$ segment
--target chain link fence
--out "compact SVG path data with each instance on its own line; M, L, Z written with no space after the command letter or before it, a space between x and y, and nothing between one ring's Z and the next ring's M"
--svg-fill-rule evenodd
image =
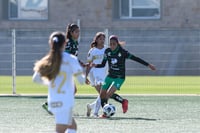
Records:
M95 36L96 32L102 31L106 33L107 36L106 41L106 45L108 45L108 36L112 34L119 36L119 40L127 42L124 47L133 54L153 64L157 67L157 71L153 72L145 67L141 66L141 64L127 60L126 67L126 71L127 75L133 76L137 75L145 75L164 76L168 75L175 76L200 76L200 30L190 30L186 29L180 30L158 30L124 29L107 29L85 28L81 28L80 38L79 43L79 53L78 58L86 63L87 53L94 36ZM0 30L0 79L7 75L13 81L13 85L15 85L14 81L16 76L26 75L27 76L31 76L33 72L33 68L34 62L42 57L47 53L49 49L48 42L49 35L54 31L60 29L48 29L44 30L36 29L10 29L8 30ZM4 87L6 84L1 83L0 89Z

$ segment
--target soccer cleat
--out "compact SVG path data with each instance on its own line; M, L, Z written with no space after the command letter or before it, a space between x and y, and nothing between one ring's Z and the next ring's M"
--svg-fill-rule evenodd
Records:
M98 117L100 118L111 118L107 116L105 116L107 115L103 114Z
M99 115L95 113L92 115L92 117L97 118L99 117Z
M89 117L90 117L91 111L92 110L89 103L88 105L87 103L87 111L86 116Z
M42 104L43 109L47 111L50 115L53 115L53 113L48 110L48 106L47 102L46 102Z
M124 113L126 113L128 109L128 100L126 99L124 99L122 103L123 114Z

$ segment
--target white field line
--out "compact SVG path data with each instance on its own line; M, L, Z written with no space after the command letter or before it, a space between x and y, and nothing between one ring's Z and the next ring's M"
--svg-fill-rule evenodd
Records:
M200 94L121 94L119 95L126 96L200 96ZM34 97L47 97L47 94L0 94L0 97L3 96L1 97L5 96L3 97L10 96L16 96L14 97L19 96L25 96L29 97L27 96ZM77 94L74 96L97 96L97 94Z

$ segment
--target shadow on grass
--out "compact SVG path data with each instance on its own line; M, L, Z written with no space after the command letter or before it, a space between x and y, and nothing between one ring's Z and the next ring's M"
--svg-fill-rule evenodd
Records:
M77 119L92 119L107 120L129 120L144 121L156 121L161 119L146 118L140 117L115 117L105 118L93 117L81 116L76 114L73 116Z
M135 120L148 121L156 121L160 119L145 118L139 117L110 117L112 118L108 118L108 120Z
M75 99L96 99L98 97L96 96L75 96Z

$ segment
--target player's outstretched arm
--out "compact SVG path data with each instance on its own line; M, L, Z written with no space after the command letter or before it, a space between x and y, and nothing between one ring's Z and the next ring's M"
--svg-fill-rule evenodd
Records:
M74 74L74 75L80 84L84 84L85 82L85 75L81 72L79 73Z
M35 72L32 77L32 81L39 84L44 84L44 81L43 81L41 76L39 72Z
M101 64L93 64L91 65L92 67L101 68L105 67L107 60L105 59L104 58Z
M150 64L142 59L131 54L127 52L127 55L130 59L140 63L146 66L147 66L152 70L156 70L155 66L152 64Z
M156 68L153 64L149 64L148 67L152 70L156 70Z
M86 67L85 78L85 82L86 84L90 84L90 82L88 78L87 78L90 71L92 67L90 66L92 63L90 61Z

